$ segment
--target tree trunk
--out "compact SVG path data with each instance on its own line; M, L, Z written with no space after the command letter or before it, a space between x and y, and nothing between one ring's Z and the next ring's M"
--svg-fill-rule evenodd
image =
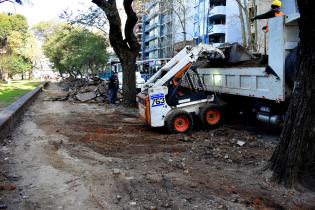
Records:
M254 21L254 29L255 39L253 41L253 47L254 51L257 51L258 46L257 45L258 30L258 26L257 21ZM256 7L257 3L256 5L256 0L253 0L253 4L254 14L255 17L257 15L257 11Z
M293 187L301 184L305 187L315 190L315 82L315 42L313 37L315 36L315 24L312 22L315 11L311 0L298 0L298 4L301 16L300 19L300 60L298 73L286 118L285 125L280 138L280 143L277 147L270 161L270 168L272 169L275 180L289 187Z
M247 47L247 43L246 28L244 18L242 7L239 2L238 4L240 16L240 20L242 33L242 43L243 47L247 48L245 47Z
M123 88L122 89L125 96L123 99L123 103L127 105L131 105L136 104L136 83L130 82L132 81L136 81L136 73L135 75L136 67L136 59L134 58L129 58L131 59L127 59L127 61L122 63L122 68L124 69L123 74ZM124 78L128 78L126 81Z
M125 41L123 38L121 28L121 21L115 0L92 0L93 4L94 3L104 11L109 22L110 27L109 32L109 37L110 43L119 59L122 65L123 71L123 103L128 106L136 106L136 92L135 88L136 84L135 75L136 57L137 59L140 49L140 45L138 42L133 30L138 20L136 14L133 10L132 6L133 0L123 0L124 7L127 17L124 34L125 34Z
M244 8L244 12L246 20L247 27L246 25L248 40L248 49L253 50L253 43L251 33L251 26L249 16L248 8L247 4L245 0L243 0Z

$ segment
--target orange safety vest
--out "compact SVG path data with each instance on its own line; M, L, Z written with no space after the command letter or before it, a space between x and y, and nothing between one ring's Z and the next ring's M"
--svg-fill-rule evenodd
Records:
M284 13L280 11L281 12L276 12L275 15L277 17L284 16ZM266 29L266 33L269 32L268 21L267 22Z

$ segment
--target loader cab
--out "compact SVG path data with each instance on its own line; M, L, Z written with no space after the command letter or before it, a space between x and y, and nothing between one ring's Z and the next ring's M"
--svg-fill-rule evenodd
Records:
M207 98L207 94L206 94L204 85L197 71L197 67L192 67L180 75L175 75L172 79L168 81L167 85L168 89L168 93L166 98L167 102L170 106L174 106L194 101L205 99Z

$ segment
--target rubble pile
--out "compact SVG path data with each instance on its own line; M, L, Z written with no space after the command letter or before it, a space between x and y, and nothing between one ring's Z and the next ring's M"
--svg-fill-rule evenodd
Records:
M97 77L89 78L91 79L81 78L80 79L76 78L70 77L63 80L59 83L59 85L63 91L64 94L60 94L57 96L51 98L52 100L59 101L65 101L67 100L75 102L76 101L82 102L99 103L103 103L108 101L108 88L107 81L104 81ZM121 98L121 94L119 93L118 93L118 99L120 102Z

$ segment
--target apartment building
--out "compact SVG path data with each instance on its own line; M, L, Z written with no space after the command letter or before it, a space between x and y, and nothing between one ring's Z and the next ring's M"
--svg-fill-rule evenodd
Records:
M182 0L182 2L185 7L185 16L177 12L179 11L174 12L175 7L174 2L170 1L162 1L150 1L145 4L144 9L146 12L143 18L142 31L142 46L143 44L142 52L143 56L142 57L143 60L152 60L152 59L165 61L174 56L174 47L176 43L186 41L192 40L193 38L192 32L193 32L191 25L192 21L193 4L188 0ZM183 16L186 18L183 20ZM185 27L182 25L185 24Z
M173 37L172 24L173 26L172 19L172 15L171 8L165 8L162 2L152 1L145 4L145 10L148 13L144 16L143 23L143 60L147 60L161 58L166 58L171 56L172 48Z
M201 42L214 44L215 45L219 45L226 42L232 43L237 42L242 43L242 33L240 17L239 8L237 1L233 0L194 0L194 37L196 44Z
M143 19L145 15L144 8L144 3L141 2L143 1L136 0L133 4L133 8L137 15L138 19L137 23L134 29L134 34L135 32L138 41L141 46L141 48L137 60L142 60L143 58Z

